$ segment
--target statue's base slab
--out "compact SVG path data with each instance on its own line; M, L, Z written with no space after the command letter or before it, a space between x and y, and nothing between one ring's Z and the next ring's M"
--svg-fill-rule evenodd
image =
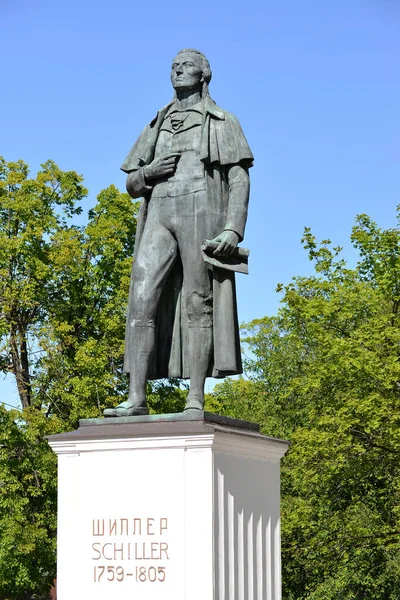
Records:
M59 471L57 600L133 600L237 600L281 600L280 561L279 464L288 447L287 442L262 435L255 424L197 411L178 414L82 420L77 431L49 437L49 444L58 455Z
M260 428L258 424L246 421L194 409L190 409L180 413L142 415L127 417L97 418L79 420L79 426L84 427L102 425L117 425L129 423L162 423L183 422L192 421L212 424L216 424L259 432Z

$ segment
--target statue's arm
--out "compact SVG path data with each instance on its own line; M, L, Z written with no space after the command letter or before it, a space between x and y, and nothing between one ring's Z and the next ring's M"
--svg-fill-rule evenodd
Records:
M148 184L170 176L175 172L177 163L180 157L180 153L172 153L170 154L162 155L156 158L149 164L129 173L128 176L126 186L128 192L132 198L137 198L142 196L152 190L152 186Z
M228 177L229 193L227 218L224 230L234 231L239 237L239 241L243 240L245 227L247 218L250 184L249 177L247 169L239 164L229 166Z
M224 230L215 238L212 241L219 244L213 254L216 255L220 254L228 256L232 254L239 242L243 239L245 226L247 218L247 212L249 197L250 185L248 173L247 169L240 165L236 164L229 167L228 176L229 192L227 218Z
M143 167L129 173L126 182L126 187L127 191L132 198L137 198L141 197L145 194L152 190L152 186L150 186L146 183L144 171Z

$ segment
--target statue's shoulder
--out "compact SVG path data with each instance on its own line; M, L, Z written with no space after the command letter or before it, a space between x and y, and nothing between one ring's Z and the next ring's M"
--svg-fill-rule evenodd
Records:
M223 121L229 118L230 113L229 113L216 104L216 102L209 97L204 100L204 107L205 113L210 115L215 118Z
M163 120L168 111L171 107L173 104L173 102L169 102L169 103L161 108L153 118L147 126L148 127L152 128L158 123Z
M236 126L240 128L240 124L236 116L217 105L210 97L205 103L205 108L208 113L212 116L221 121L225 121L227 125Z
M127 173L138 169L152 160L159 130L166 113L172 104L171 102L159 110L156 116L146 125L133 146L120 169Z
M210 116L209 140L207 145L209 154L202 159L211 162L218 162L222 165L229 165L245 162L249 168L253 163L253 156L238 120L233 114L221 108L212 99L206 99L205 108Z

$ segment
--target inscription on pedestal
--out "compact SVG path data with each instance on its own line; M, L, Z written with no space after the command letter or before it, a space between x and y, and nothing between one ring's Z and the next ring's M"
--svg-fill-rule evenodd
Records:
M91 528L92 537L91 550L91 557L93 568L93 581L100 584L105 583L121 583L129 580L138 584L149 583L153 584L165 582L168 576L168 563L170 556L168 541L168 517L119 517L117 518L98 518L92 519Z

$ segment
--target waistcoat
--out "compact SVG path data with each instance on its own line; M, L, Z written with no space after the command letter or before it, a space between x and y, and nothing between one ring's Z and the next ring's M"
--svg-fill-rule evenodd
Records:
M179 111L172 107L166 116L160 130L155 149L155 158L165 154L180 153L175 172L171 177L157 183L154 187L152 193L152 198L169 196L173 197L192 193L206 189L204 166L200 159L201 128L203 119L201 105L200 103L193 109Z

